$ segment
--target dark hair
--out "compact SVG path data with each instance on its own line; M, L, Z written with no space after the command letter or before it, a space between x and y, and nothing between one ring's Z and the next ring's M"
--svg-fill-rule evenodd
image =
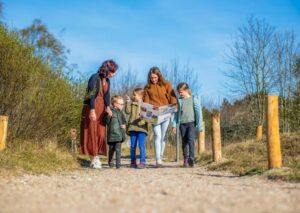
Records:
M103 77L107 77L109 71L110 72L114 73L118 70L118 66L116 62L111 59L109 60L104 61L98 70L99 75Z
M191 89L189 87L187 83L183 82L182 82L178 84L177 87L177 91L180 92L178 91L183 90L188 91L189 94L192 95Z
M158 76L158 84L160 85L164 85L166 84L166 80L163 77L159 68L157 67L154 67L150 68L148 75L147 86L145 87L149 87L151 83L151 74L154 74Z

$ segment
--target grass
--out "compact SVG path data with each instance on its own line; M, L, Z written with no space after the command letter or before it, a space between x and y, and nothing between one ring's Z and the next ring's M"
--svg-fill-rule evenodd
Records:
M283 162L284 168L277 170L268 170L266 141L259 142L253 141L248 141L230 144L222 148L222 152L224 160L218 163L213 163L211 153L206 152L197 159L197 163L208 168L210 170L227 170L238 175L264 175L273 180L282 180L296 182L300 182L300 135L281 136L281 141ZM52 142L46 141L42 143L38 143L30 141L12 141L6 150L0 152L0 176L13 175L20 175L25 173L34 174L52 174L57 172L68 171L82 168L82 165L88 165L89 161L88 156L80 156L71 154L66 148L59 148ZM167 143L165 157L169 160L175 159L175 147ZM129 148L123 145L122 156L129 156ZM147 157L154 157L154 149L147 149ZM182 153L180 150L180 158Z
M281 137L281 147L283 162L283 169L269 170L268 171L267 150L266 140L261 141L263 142L250 141L229 144L229 145L222 148L222 154L225 159L219 163L212 163L211 158L212 160L211 154L206 153L200 157L197 161L200 165L206 166L210 170L228 170L235 174L243 176L244 175L266 175L269 179L278 180L278 179L286 181L296 182L300 182L300 135L285 135Z
M77 157L66 150L66 148L57 148L54 144L50 142L38 143L30 141L18 141L18 140L10 143L8 148L0 152L0 176L15 175L20 175L25 173L34 174L51 174L56 172L67 171L80 168L80 165L77 160Z

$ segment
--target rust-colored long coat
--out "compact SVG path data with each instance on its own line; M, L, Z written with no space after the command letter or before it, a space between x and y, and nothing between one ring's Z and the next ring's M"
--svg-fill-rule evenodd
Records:
M95 105L96 121L92 121L89 119L90 107L88 104L84 104L82 112L81 125L81 136L80 134L81 152L82 154L86 154L92 156L103 155L107 156L106 143L106 127L103 122L103 118L105 114L104 94L108 91L109 84L106 81L102 87L102 85L104 80L100 82L100 89L98 94L95 100Z

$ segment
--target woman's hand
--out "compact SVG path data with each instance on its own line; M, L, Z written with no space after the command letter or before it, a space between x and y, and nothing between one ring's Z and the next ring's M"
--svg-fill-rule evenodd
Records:
M91 109L89 115L89 119L92 121L96 121L96 116L95 109Z
M112 117L112 112L110 108L111 107L107 107L106 109L106 113L107 113L109 117Z
M174 134L176 134L176 130L177 131L175 127L172 128L174 129L172 129Z
M127 128L126 127L126 126L127 125L123 124L119 126L123 129Z

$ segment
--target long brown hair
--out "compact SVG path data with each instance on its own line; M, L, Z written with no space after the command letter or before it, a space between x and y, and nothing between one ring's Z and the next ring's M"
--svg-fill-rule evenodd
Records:
M154 67L150 68L148 75L147 84L145 88L149 88L151 84L151 74L154 74L158 76L158 83L161 87L161 85L166 85L166 81L163 76L159 68L157 67Z
M188 91L189 95L192 95L192 92L187 83L183 82L182 82L177 85L177 90L179 93L179 90L183 90Z

